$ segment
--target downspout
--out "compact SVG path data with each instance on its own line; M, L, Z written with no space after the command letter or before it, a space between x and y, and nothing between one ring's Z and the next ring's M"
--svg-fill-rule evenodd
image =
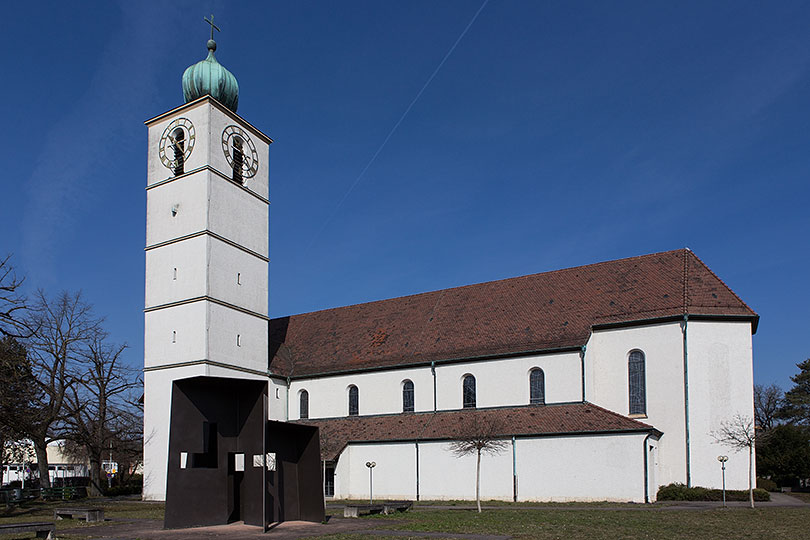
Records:
M286 402L285 409L285 421L289 421L289 399L291 383L291 378L288 376L286 379L286 389L287 387L286 397L285 404Z
M584 403L586 399L586 394L585 390L586 386L585 375L585 359L586 347L587 346L583 345L580 350L581 370L581 388L582 402Z
M419 501L420 499L420 477L419 470L420 472L419 461L419 445L418 440L415 441L416 463L416 500Z
M518 486L517 482L516 459L516 438L513 434L512 439L512 446L513 468L513 502L517 502L518 492L517 493Z
M683 343L683 363L684 385L684 409L685 431L685 447L686 469L686 483L687 487L692 487L691 482L690 444L689 401L688 378L688 355L687 338L688 314L684 313L682 325Z
M649 480L648 461L648 457L647 444L651 434L648 433L643 442L643 455L644 477L644 500L645 504L650 503L649 490Z
M431 361L431 371L433 379L433 409L435 413L437 410L437 385L435 365L435 361Z

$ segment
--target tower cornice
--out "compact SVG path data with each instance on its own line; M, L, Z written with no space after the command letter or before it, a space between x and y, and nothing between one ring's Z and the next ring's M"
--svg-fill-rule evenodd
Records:
M253 134L268 144L272 144L273 140L249 122L239 115L229 109L224 105L209 95L206 95L188 103L182 105L145 121L145 125L149 127L169 117L176 115L181 112L196 108L204 104L209 103L247 129Z

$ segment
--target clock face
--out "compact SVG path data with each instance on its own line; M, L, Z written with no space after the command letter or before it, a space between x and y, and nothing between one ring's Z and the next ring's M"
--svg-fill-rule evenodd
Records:
M165 167L173 170L177 173L183 172L182 168L193 150L195 142L195 130L193 124L189 119L180 117L176 119L169 124L164 131L160 139L159 148L159 154L161 161Z
M253 177L257 173L259 164L257 151L253 142L245 131L236 125L229 125L223 130L222 137L222 148L228 163L232 169L236 168L241 170L241 178L244 180Z

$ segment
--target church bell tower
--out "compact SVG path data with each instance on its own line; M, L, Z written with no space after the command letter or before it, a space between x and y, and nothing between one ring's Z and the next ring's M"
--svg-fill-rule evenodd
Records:
M238 86L235 77L216 60L212 26L207 58L187 68L182 79L185 104L147 121L148 135L144 364L144 499L164 500L165 496L172 385L175 380L201 376L210 377L268 380L268 201L269 149L272 140L237 114Z

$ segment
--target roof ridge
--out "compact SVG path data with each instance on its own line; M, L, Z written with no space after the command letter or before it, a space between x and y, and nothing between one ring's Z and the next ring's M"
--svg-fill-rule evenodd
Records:
M598 267L604 265L635 260L679 252L682 249L677 249L606 260L594 263L579 265L558 269L484 281L451 287L408 294L364 302L360 302L311 311L285 315L271 318L271 320L282 319L286 317L296 317L318 313L324 313L332 311L361 306L366 306L391 301L433 294L443 294L447 292L484 285L494 284L506 281L524 279L542 275L552 275L581 269Z

